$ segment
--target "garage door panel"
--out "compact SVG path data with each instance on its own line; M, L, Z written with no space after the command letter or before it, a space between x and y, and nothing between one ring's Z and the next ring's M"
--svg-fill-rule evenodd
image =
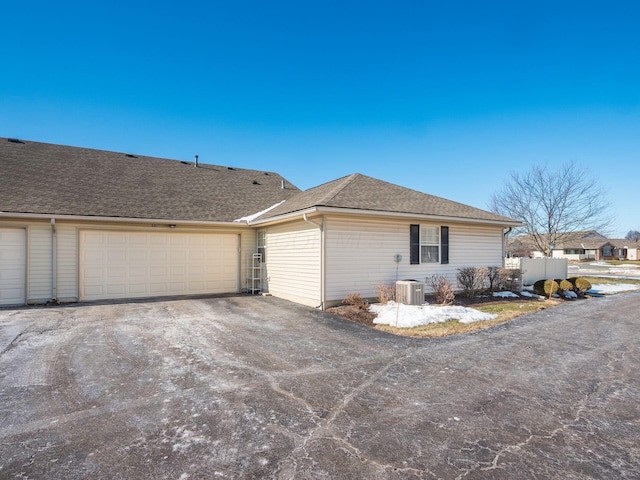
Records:
M238 288L238 235L132 232L110 232L106 234L97 234L93 231L81 231L80 299L85 300L116 298L132 298L146 296L218 293L236 292Z
M25 303L26 279L26 230L19 228L0 228L0 305L16 305Z
M107 236L107 244L112 245L123 245L127 244L127 240L128 240L127 234L123 233L108 233Z
M146 262L148 258L148 254L147 250L143 250L139 248L134 248L136 249L131 249L129 252L129 262L132 263L136 263L140 262L142 263Z
M138 296L142 295L146 295L148 291L148 287L146 283L138 284L133 284L129 283L128 286L128 293L134 295Z
M128 251L116 250L109 250L107 253L107 260L110 262L125 262L129 259L127 255Z
M168 252L163 250L154 249L150 251L149 252L149 259L153 262L165 262L168 258Z
M149 236L150 244L152 245L163 246L167 244L168 240L165 234L152 234Z
M149 285L149 294L153 296L154 295L164 295L168 293L168 289L166 283L152 283L150 284Z
M139 234L130 234L129 239L129 244L132 245L147 245L149 242L149 235L147 234L141 233Z
M120 298L124 297L127 292L127 286L123 284L107 284L105 291L107 298Z
M129 274L131 278L147 278L147 271L148 271L146 267L130 267L129 270Z
M149 266L149 271L151 279L158 278L163 278L168 275L167 271L168 272L166 267L156 266L151 266L150 268Z

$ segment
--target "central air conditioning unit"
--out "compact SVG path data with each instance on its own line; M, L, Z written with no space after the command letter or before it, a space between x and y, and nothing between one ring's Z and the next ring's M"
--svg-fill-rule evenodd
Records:
M424 283L411 280L396 281L396 298L397 302L409 305L422 305L424 302L425 287Z

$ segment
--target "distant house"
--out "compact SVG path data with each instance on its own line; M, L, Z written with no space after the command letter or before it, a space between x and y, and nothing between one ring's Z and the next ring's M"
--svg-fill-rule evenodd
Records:
M552 258L565 258L575 261L617 259L625 259L634 260L638 259L638 244L624 239L610 239L595 231L581 231L561 234L561 240L553 245ZM507 252L513 256L522 256L539 257L546 256L537 247L530 236L521 236L513 239L508 243Z
M55 301L65 302L243 292L264 292L309 306L324 308L357 291L364 297L376 297L378 285L408 278L423 279L438 272L454 283L458 267L502 265L505 229L520 225L515 220L359 174L350 175L303 192L276 173L0 138L0 306Z

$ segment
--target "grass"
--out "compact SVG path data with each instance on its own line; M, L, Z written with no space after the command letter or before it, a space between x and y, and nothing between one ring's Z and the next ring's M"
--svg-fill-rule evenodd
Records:
M607 277L585 276L581 276L589 281L592 285L597 284L640 284L640 279L618 278Z
M555 300L548 301L534 300L518 300L511 301L483 303L475 305L471 304L466 306L488 313L498 315L498 317L492 320L468 323L469 324L461 323L457 320L453 320L441 323L429 324L411 328L401 328L385 325L375 325L375 328L390 333L403 336L425 338L435 338L472 332L481 330L495 326L506 322L523 314L533 312L557 305L562 302Z
M640 267L640 261L638 260L626 260L622 261L618 260L607 260L606 263L613 265L639 265Z

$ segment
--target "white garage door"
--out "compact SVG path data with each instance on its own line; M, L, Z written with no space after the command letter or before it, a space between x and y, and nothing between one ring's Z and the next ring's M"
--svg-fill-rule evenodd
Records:
M16 305L25 303L26 265L26 230L17 228L0 228L0 305Z
M227 293L238 291L239 268L238 235L174 233L91 231L80 231L80 300L111 299L194 294Z

